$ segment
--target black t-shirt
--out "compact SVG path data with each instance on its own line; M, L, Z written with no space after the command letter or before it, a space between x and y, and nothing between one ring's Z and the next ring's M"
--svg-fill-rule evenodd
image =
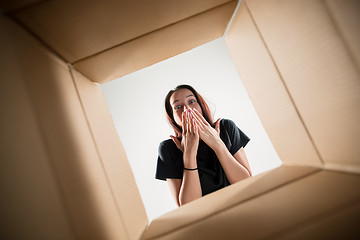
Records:
M210 193L227 186L230 184L220 163L214 151L202 141L200 141L197 156L197 164L201 187L203 196ZM178 149L171 138L160 143L158 154L157 168L156 171L155 178L160 180L173 179L183 179L183 155L182 151ZM225 144L230 153L233 155L242 147L244 147L251 140L237 127L233 121L226 119L222 119L220 122L220 137Z

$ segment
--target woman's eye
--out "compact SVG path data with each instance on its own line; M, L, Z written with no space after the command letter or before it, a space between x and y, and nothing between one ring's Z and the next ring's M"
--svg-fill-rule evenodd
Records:
M177 107L176 105L174 109L177 110L181 108L181 106L179 104Z
M195 103L195 101L196 100L192 99L188 102L191 104L191 103Z

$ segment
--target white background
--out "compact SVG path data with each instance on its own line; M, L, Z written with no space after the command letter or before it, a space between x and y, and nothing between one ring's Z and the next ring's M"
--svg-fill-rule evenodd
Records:
M220 38L179 55L126 76L107 83L100 86L108 105L120 138L124 146L138 186L150 222L155 218L164 213L176 208L175 204L166 182L154 179L156 167L158 146L161 141L169 138L173 131L167 122L164 107L164 100L168 91L181 84L188 84L192 86L204 97L213 113L215 121L219 117L233 120L242 131L251 138L245 149L252 170L254 175L282 165L260 121L231 59L223 38Z

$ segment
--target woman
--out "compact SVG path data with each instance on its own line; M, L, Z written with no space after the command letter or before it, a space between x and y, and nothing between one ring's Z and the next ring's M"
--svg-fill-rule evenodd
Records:
M213 123L209 108L203 98L190 85L180 85L168 93L165 99L165 107L168 120L175 132L175 136L170 136L171 138L160 143L156 174L156 178L162 180L167 180L171 192L178 206L180 206L224 187L249 177L252 175L243 147L247 144L250 139L230 120L220 119Z

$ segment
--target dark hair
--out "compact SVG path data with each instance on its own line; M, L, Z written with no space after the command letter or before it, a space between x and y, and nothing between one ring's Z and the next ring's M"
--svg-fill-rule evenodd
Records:
M168 121L174 130L176 135L176 137L180 137L182 134L182 129L175 121L173 115L173 111L170 103L170 99L173 93L181 89L187 89L191 91L194 95L202 110L203 116L209 124L213 126L214 128L214 125L210 110L207 104L201 95L192 87L188 85L179 85L174 89L168 92L168 93L165 99L165 107L167 118Z

